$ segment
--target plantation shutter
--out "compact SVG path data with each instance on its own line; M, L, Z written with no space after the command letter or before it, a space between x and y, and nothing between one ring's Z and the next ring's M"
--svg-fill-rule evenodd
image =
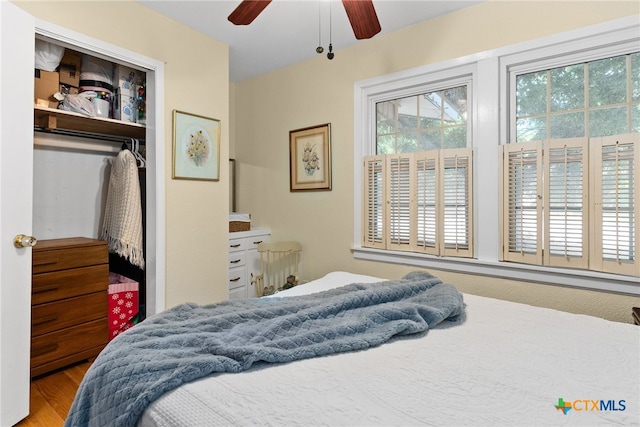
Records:
M438 255L439 251L438 242L440 241L439 232L439 225L443 221L439 218L438 207L439 206L438 199L438 150L430 150L430 151L415 153L414 158L416 174L415 178L416 184L416 221L414 239L415 251L420 252Z
M472 247L472 188L471 184L472 170L472 149L465 148L463 149L448 149L440 150L440 178L441 186L440 211L441 218L440 255L448 256L473 257Z
M640 135L636 133L609 137L594 138L590 140L594 199L593 208L593 268L612 273L632 275L640 275L640 264L637 259L640 248L637 232L640 227L640 219L638 213L640 194L640 168L638 164L640 160Z
M545 150L544 211L544 256L546 265L563 267L588 268L589 255L588 250L588 155L588 138L575 138L549 141Z
M444 256L473 257L472 235L472 149L433 150L404 154L391 154L365 157L364 166L363 247L416 252Z
M501 199L503 244L502 260L525 263L542 264L542 141L533 141L523 143L501 145L503 160L502 165L503 195Z
M412 170L412 154L395 154L393 155L387 155L387 172L388 176L386 192L388 200L386 217L388 226L387 231L387 249L400 250L411 250L411 230L413 205L411 188Z
M363 222L363 238L362 247L382 248L386 247L384 239L386 226L385 199L385 155L378 155L364 158L364 191Z

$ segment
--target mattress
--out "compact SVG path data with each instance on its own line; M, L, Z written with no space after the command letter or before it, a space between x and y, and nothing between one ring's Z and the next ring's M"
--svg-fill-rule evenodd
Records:
M466 315L455 322L445 322L422 334L396 338L376 348L274 365L261 364L243 373L212 375L184 385L164 395L147 408L139 422L139 426L211 426L215 425L348 426L432 425L436 426L591 425L640 425L640 328L634 325L465 294ZM318 280L275 294L275 298L319 291L354 282L376 282L382 279L335 271Z

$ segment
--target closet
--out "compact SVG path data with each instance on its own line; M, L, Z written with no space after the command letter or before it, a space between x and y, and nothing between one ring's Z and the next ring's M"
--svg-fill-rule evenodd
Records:
M144 158L146 130L144 112L146 76L144 72L51 42L36 39L34 109L34 133L33 234L40 240L80 237L98 239L103 238L102 233L112 164L122 149L134 154L138 167L139 193L133 203L144 211L146 188L146 162ZM110 271L132 278L139 283L140 297L139 317L141 321L145 316L145 270L135 266L122 257L109 251ZM128 115L120 114L125 96L127 100L134 100ZM38 59L44 55L53 56L58 55L51 61ZM38 64L48 66L49 70L39 69ZM122 94L125 83L129 92ZM119 81L119 74L126 75ZM99 66L98 72L92 71Z
M121 211L120 207L108 210L110 185L115 162L122 158L133 159L137 168L135 179L139 187L139 195L130 206L136 206L142 231L141 249L145 260L151 260L152 267L157 259L154 230L148 240L147 226L155 227L156 217L155 199L157 192L156 169L146 156L148 152L154 157L155 147L148 149L147 139L149 134L146 127L145 96L147 70L93 56L91 52L77 52L74 46L49 39L43 41L36 38L36 66L38 44L60 47L66 52L82 58L83 68L86 61L100 61L113 70L113 87L104 92L99 81L88 80L79 64L70 71L62 60L55 71L34 72L33 143L33 222L32 233L42 248L76 240L101 242L108 239L103 233L106 213ZM150 284L147 268L126 255L119 255L110 249L108 255L108 272L104 278L87 277L86 281L74 274L73 280L57 285L75 287L74 299L101 297L95 293L97 284L106 282L109 286L100 293L104 298L103 314L91 321L100 327L92 329L78 316L76 329L96 332L96 344L106 344L108 323L108 338L112 339L118 333L156 311L157 306L147 307L147 301L157 304L155 296L157 275L152 271ZM38 355L42 368L32 369L32 374L40 374L90 353L100 351L100 347L85 350L66 345L64 351L59 350L62 344L47 336L57 332L48 332L44 335L35 335L40 328L32 326L32 348L41 341L54 343L40 346L46 354ZM124 313L123 307L113 305L124 285L133 286L127 288L127 293L135 288L135 309L128 308L130 314L125 325L119 322L117 328L112 327L116 322L115 312ZM64 311L51 313L47 318L52 330L68 326L48 318L61 319L73 300L52 298L44 308L50 311L58 307ZM131 93L122 94L123 82L118 80L118 73L136 74ZM124 114L123 103L138 95L139 111L133 102L134 109ZM70 110L68 100L81 102L82 109ZM100 109L85 110L87 99L93 108L94 101L100 101ZM101 94L94 99L80 98L85 94ZM43 92L43 79L48 78L52 80ZM63 81L63 76L75 78L74 82ZM59 87L56 100L50 92ZM81 86L97 85L95 90ZM84 336L83 341L91 340L91 336ZM34 254L40 252L35 245Z

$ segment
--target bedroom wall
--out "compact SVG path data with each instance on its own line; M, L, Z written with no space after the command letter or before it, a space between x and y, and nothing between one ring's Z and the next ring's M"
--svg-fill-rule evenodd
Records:
M228 156L229 126L229 105L228 46L167 18L134 1L89 1L75 2L51 1L14 1L17 5L37 18L164 62L165 129L163 149L165 153L166 247L166 306L170 307L186 301L206 303L227 299L227 273L228 164L225 160ZM172 112L176 109L221 120L221 147L220 182L177 180L171 179L172 143Z
M489 1L388 35L380 35L347 48L335 47L335 60L329 61L323 56L233 85L234 105L233 123L235 136L233 141L238 173L238 211L252 213L253 226L270 226L273 240L295 239L301 242L304 249L302 279L309 280L320 277L332 270L342 270L388 278L399 277L414 268L405 266L354 260L351 253L353 218L353 84L361 80L487 50L639 13L640 7L636 1ZM638 298L619 295L445 272L432 271L447 282L457 285L461 291L549 307L572 312L586 313L624 322L631 322L630 311ZM326 123L332 123L333 190L324 192L289 192L289 130Z

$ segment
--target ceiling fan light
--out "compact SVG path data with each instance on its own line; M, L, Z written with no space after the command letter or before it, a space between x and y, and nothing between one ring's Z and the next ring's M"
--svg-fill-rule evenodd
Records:
M332 45L330 42L329 47L329 52L327 53L327 57L330 61L331 60L334 58L334 53L332 51Z

